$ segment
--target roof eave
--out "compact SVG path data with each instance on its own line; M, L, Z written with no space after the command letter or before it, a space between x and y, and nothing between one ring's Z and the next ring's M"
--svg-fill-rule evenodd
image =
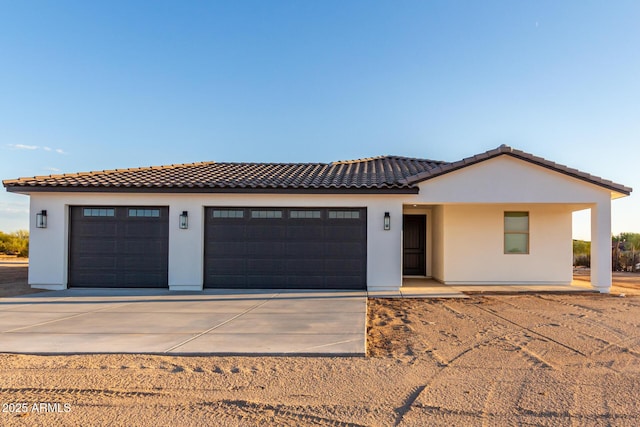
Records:
M241 193L278 194L418 194L419 190L418 186L406 186L394 188L386 187L381 188L375 187L358 188L350 187L315 188L268 188L232 187L97 187L75 186L71 187L49 186L13 186L5 186L8 192L28 195L32 193L134 193L165 193L169 194L184 193Z

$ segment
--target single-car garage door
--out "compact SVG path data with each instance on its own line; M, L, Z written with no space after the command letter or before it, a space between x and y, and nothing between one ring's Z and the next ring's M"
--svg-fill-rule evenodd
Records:
M69 287L168 287L168 207L139 207L75 206L71 208L71 217L69 259Z
M356 289L366 290L366 208L339 208L228 208L212 207L206 209L204 287L224 288Z

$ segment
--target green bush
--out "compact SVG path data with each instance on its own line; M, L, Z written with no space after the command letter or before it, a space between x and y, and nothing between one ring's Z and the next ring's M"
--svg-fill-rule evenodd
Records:
M28 257L29 247L29 235L28 231L21 230L11 233L0 232L0 253L15 255L22 257Z

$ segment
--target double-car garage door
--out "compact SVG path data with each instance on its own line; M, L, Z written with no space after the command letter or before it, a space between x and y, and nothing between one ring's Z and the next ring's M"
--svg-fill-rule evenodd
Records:
M366 289L366 208L287 208L211 207L205 209L204 254L204 287L215 288ZM69 259L69 285L79 287L168 287L169 207L135 207L76 206L71 208L71 217Z
M206 208L204 286L226 288L366 289L366 209L355 209L315 208L311 209L293 208L213 208Z

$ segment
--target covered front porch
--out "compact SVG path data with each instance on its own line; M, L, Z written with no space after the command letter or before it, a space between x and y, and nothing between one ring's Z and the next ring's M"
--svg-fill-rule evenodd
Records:
M490 203L404 204L402 210L402 284L400 289L388 292L380 290L381 295L387 294L402 297L440 297L463 296L467 293L514 292L593 292L608 293L611 286L610 229L610 202L588 204L562 203ZM590 208L591 214L592 246L590 280L586 282L573 280L572 221L573 212ZM521 225L515 236L507 232L511 214L517 214ZM519 238L520 250L514 252L509 246L511 237Z

